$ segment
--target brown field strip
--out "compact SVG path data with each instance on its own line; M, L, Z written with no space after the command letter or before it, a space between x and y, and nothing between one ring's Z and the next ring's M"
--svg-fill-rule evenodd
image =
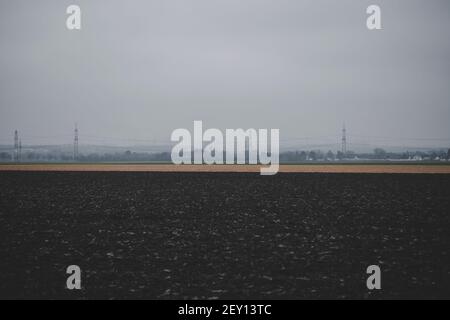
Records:
M260 172L260 165L183 165L161 164L6 164L0 166L0 171L37 171L60 172ZM410 165L396 164L392 165L374 164L350 164L340 165L327 164L323 165L281 165L279 172L292 173L415 173L438 174L450 174L450 165L424 165L416 164Z

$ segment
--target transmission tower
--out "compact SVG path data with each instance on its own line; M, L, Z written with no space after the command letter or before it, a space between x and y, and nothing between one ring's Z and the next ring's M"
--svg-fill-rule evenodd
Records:
M14 137L14 149L13 160L14 162L18 162L19 160L19 139L18 132L19 131L15 130Z
M73 160L76 161L78 160L78 148L79 142L78 131L77 124L75 124L74 139L74 145L73 156Z
M346 127L344 123L342 133L342 152L345 156L347 153L347 142Z
M22 158L22 142L20 138L19 142L18 153L18 161L21 162Z

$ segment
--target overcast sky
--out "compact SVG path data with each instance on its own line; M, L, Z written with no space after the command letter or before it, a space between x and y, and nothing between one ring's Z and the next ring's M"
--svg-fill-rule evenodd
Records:
M81 143L127 145L167 141L175 128L192 128L194 120L203 120L205 127L230 128L280 128L282 143L338 143L343 121L347 124L350 142L399 145L450 145L450 0L347 1L323 0L101 0L41 1L0 0L0 144L12 143L14 129L19 129L24 143L71 143L74 122L80 126ZM369 31L366 27L366 7L371 4L381 5L383 31ZM75 3L82 8L82 31L66 30L66 7Z

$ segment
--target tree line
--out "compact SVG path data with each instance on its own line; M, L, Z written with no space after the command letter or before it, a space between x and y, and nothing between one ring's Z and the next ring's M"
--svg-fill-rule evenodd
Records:
M448 151L414 152L393 153L377 147L372 153L362 153L348 152L345 154L339 151L335 153L331 151L325 152L319 150L303 151L290 151L280 153L280 162L285 162L330 161L355 160L425 160L429 161L446 160L450 160L450 148ZM171 152L152 153L125 151L127 152L80 154L76 161L81 162L171 162ZM23 152L21 159L22 162L70 162L74 161L73 154L55 151L49 152ZM4 151L0 153L0 162L9 162L13 161L13 153Z

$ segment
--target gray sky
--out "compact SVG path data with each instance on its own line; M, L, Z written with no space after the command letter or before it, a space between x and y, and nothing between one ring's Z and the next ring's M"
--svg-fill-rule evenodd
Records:
M354 149L366 143L409 146L450 145L450 37L450 2L446 0L419 1L411 0L382 1L286 0L96 0L46 1L0 0L0 144L12 143L13 129L20 129L24 143L70 143L75 121L80 125L81 143L128 145L168 141L173 130L181 127L192 128L194 120L203 120L205 128L280 128L282 144L338 144L342 123L346 122ZM381 5L383 31L369 31L366 27L366 9L369 4ZM66 30L66 7L76 3L82 8L82 31Z

